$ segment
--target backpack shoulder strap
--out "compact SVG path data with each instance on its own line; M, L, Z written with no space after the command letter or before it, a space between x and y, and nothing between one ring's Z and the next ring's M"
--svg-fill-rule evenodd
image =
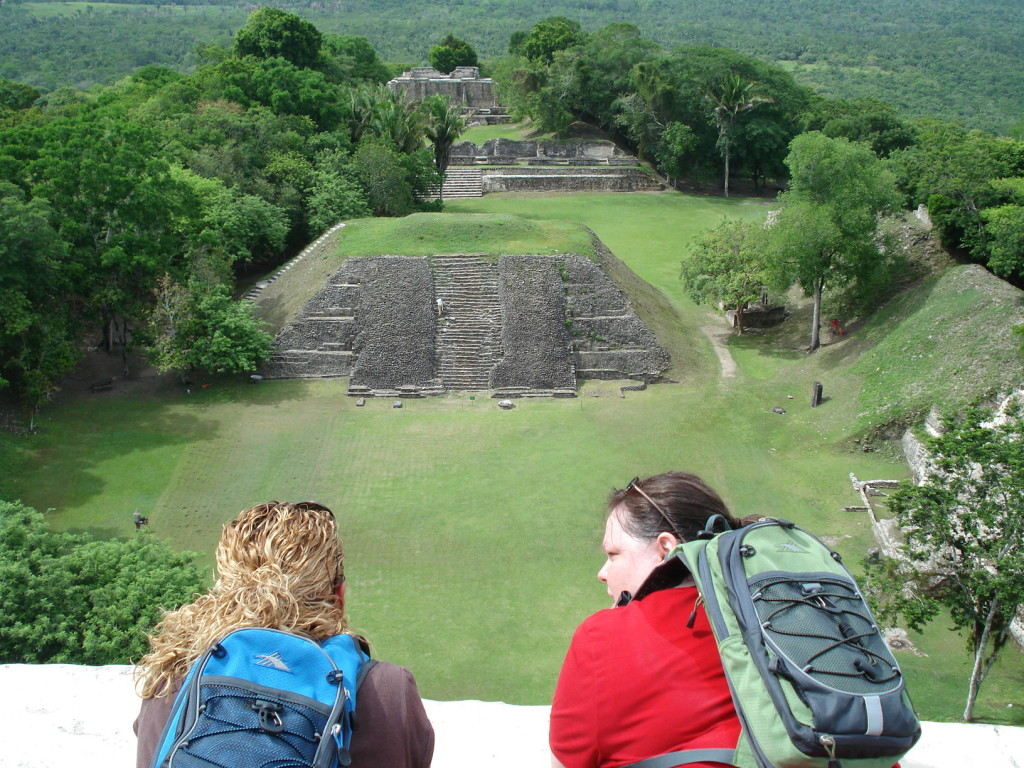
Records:
M358 690L371 669L373 667L377 664L377 660L368 657L363 663L357 676L356 683L356 690Z

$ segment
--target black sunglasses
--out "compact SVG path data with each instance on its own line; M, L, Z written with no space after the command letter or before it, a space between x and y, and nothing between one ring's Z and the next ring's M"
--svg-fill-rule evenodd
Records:
M314 501L304 501L302 502L291 503L290 506L305 510L313 510L324 511L330 514L332 518L336 517L331 509L324 505Z

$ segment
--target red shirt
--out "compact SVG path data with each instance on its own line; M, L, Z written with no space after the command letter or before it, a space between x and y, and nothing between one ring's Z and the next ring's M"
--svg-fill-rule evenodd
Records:
M622 608L603 610L587 619L575 633L560 674L551 709L550 742L552 753L568 768L613 768L677 750L708 748L735 748L740 729L713 635L702 607L693 628L686 627L699 595L695 586L662 590ZM721 765L716 763L693 763L694 768Z

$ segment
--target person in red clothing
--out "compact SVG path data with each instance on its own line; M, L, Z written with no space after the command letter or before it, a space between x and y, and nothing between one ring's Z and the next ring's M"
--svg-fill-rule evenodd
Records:
M597 577L606 585L614 606L589 617L575 632L558 680L551 710L549 740L554 768L615 768L680 750L700 749L732 751L741 730L714 638L691 577L675 587L656 591L637 601L631 600L650 573L678 543L694 538L712 515L721 514L734 528L742 523L731 516L721 497L696 475L671 471L642 481L634 479L624 490L612 492L603 543L606 560ZM729 764L710 760L689 765L709 767Z

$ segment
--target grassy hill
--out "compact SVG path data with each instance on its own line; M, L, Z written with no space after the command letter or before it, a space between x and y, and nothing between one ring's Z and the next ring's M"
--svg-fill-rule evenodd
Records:
M999 279L978 265L964 265L947 270L892 302L864 328L866 348L849 370L862 381L861 403L864 410L857 427L870 429L879 425L919 421L933 404L947 412L1022 384L1021 337L1012 334L1013 327L1024 324L1024 292Z
M49 514L53 527L113 536L132 535L130 511L141 507L153 521L148 532L208 556L221 524L243 507L269 499L316 499L334 508L345 535L353 623L374 641L377 655L412 667L426 697L499 699L516 703L546 704L573 627L608 600L594 576L599 566L603 500L611 487L622 487L632 477L680 467L705 475L740 515L758 512L790 518L827 538L854 568L872 542L867 517L843 508L859 502L848 477L899 479L909 474L900 457L878 438L853 445L874 399L912 377L917 368L888 377L903 347L887 352L888 339L916 339L929 325L945 336L941 349L959 349L979 380L1011 360L1012 344L989 361L970 352L984 327L965 322L991 305L990 323L1012 323L1020 296L968 268L955 268L908 291L882 312L814 355L804 354L805 307L796 301L792 319L773 333L729 339L739 374L726 380L702 328L722 319L689 301L677 280L678 261L695 234L727 215L755 220L768 210L762 201L663 194L493 196L452 204L454 232L493 231L499 223L515 232L545 232L544 219L587 225L672 308L687 377L620 398L616 382L589 382L576 400L523 400L513 411L499 411L492 400L468 393L411 401L398 411L387 400L356 407L343 380L265 382L256 387L239 378L198 379L191 389L66 393L42 414L40 435L0 438L8 489ZM968 676L963 641L940 623L911 639L926 656L902 655L919 708L926 719L955 719ZM992 722L1023 724L1024 656L1005 653L984 688L977 716ZM945 391L933 365L920 375L921 397ZM429 219L391 222L416 234L446 221ZM827 402L810 409L811 383L823 381ZM959 321L936 325L956 296ZM874 380L862 366L880 368ZM426 252L445 249L423 242Z

